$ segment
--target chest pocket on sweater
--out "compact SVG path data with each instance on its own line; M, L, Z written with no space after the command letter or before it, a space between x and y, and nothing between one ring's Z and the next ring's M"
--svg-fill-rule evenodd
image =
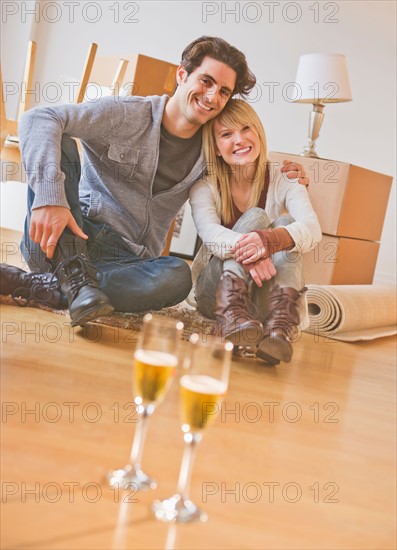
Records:
M129 147L117 144L111 144L107 152L102 155L101 160L112 169L115 181L120 182L128 182L132 181L132 177L137 170L139 157L139 150L129 148Z

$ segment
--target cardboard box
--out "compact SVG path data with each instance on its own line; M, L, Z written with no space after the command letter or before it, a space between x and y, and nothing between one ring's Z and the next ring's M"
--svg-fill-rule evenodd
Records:
M376 242L347 238L343 238L327 235L323 235L323 239L314 249L307 253L303 254L303 267L305 284L332 284L336 285L359 284L372 284L380 245Z
M284 153L269 152L269 159L273 162L282 163L283 160L288 159L301 163L304 167L310 182L308 192L313 206L318 216L321 227L323 233L331 235L376 241L380 240L392 182L392 177L350 164L342 162L324 159L319 159Z
M136 96L161 95L165 94L172 95L175 89L176 83L176 72L178 65L140 54L128 54L119 57L128 61L126 72L121 84L121 95L123 95L123 89ZM112 81L117 63L115 63L115 56L100 56L94 65L90 77L90 82L96 82L109 87Z

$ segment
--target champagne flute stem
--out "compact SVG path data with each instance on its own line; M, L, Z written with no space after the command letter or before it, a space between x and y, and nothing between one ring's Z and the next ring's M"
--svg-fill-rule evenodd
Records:
M187 499L189 496L189 491L191 475L197 447L202 438L202 434L198 432L196 433L189 432L184 434L185 445L182 460L179 477L177 491L183 498Z
M145 406L139 405L143 410L139 414L139 419L136 428L130 456L130 463L135 466L140 467L141 463L142 455L148 427L148 420L154 409L155 408L150 406Z

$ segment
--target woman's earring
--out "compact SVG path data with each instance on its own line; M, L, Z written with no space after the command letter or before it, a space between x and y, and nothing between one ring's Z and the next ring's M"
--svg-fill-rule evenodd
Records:
M217 154L215 155L220 157L221 155L222 154L218 151L215 153Z

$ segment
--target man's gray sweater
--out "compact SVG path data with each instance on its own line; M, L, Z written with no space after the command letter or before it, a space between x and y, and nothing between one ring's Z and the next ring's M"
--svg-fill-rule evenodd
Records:
M22 154L29 184L35 193L34 208L50 205L57 205L69 208L64 187L65 176L60 169L62 133L80 139L82 144L82 173L79 189L80 202L84 213L94 221L107 224L122 236L130 250L142 258L156 257L161 254L170 223L189 196L189 190L193 183L202 176L205 170L203 151L188 176L168 190L152 195L153 183L158 164L161 123L168 95L143 97L111 97L83 104L36 108L25 113L20 121L19 132Z

